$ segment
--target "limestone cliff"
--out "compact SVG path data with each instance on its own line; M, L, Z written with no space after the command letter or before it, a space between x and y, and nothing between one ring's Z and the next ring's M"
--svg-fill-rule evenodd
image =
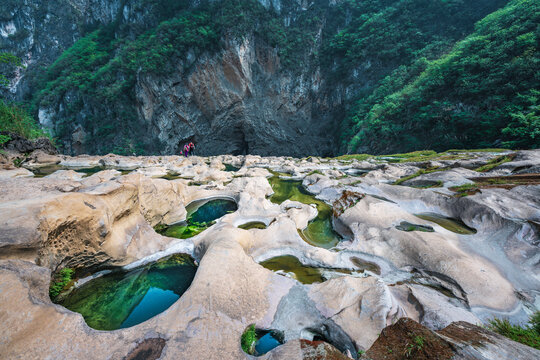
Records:
M180 153L185 142L195 141L198 154L245 153L305 156L309 154L330 155L337 127L335 114L341 111L340 96L329 95L322 90L326 83L318 67L311 65L299 71L285 71L280 61L278 50L248 31L245 36L220 39L221 50L198 53L189 50L184 58L171 60L173 71L166 74L138 72L133 89L123 92L123 97L114 104L106 104L75 89L66 91L52 103L38 103L35 110L41 124L59 138L63 151L70 154L91 153L106 153L120 147L128 153L143 152ZM155 25L162 9L153 1L88 0L72 1L57 0L53 1L27 0L22 3L10 1L0 14L1 44L2 48L21 57L26 68L18 68L11 75L11 84L3 95L16 100L28 99L35 91L44 67L51 64L67 49L91 29L112 24L125 36L129 37ZM306 9L307 3L292 1L285 6L279 1L260 1L263 6L276 13L288 11L283 15L285 23ZM115 135L106 140L100 134L104 127L96 129L95 120L105 118L111 125L104 130ZM122 132L123 116L128 117L129 135ZM302 49L306 55L317 49ZM198 6L199 2L191 0L189 6ZM138 145L134 145L130 138L137 138ZM75 113L73 104L81 104Z
M331 154L332 132L332 109L339 106L339 99L331 99L317 91L323 81L319 73L296 75L280 72L279 59L274 49L260 44L255 38L249 37L240 42L230 41L225 49L216 55L204 57L193 63L191 72L183 74L180 65L178 71L163 77L144 75L139 77L136 85L137 105L140 117L151 130L151 134L164 144L163 153L179 153L186 140L196 140L199 153L208 154L230 153L235 154L269 154L282 155Z

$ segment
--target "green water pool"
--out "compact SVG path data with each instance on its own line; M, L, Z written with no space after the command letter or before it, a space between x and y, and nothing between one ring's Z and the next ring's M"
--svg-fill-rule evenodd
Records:
M238 228L245 229L243 230L256 229L266 229L267 227L265 223L264 222L256 221L251 221L238 226Z
M323 282L329 278L332 278L338 276L359 274L363 273L367 269L354 270L338 268L319 268L305 265L300 262L299 259L291 255L284 255L271 258L261 262L260 265L281 275L291 277L303 284L310 284Z
M465 235L471 235L477 233L476 229L472 228L468 226L460 220L448 217L435 213L426 212L428 213L424 213L414 214L419 218L429 221L433 222L448 230L458 234Z
M159 233L165 236L184 239L195 236L205 230L214 223L215 220L227 214L237 210L237 205L235 201L231 199L219 198L215 198L211 199L204 199L191 202L186 208L187 214L187 220L180 223L168 226L159 225L154 228Z
M72 170L84 174L83 177L86 177L107 169L106 167L102 166L89 167L85 168L77 167L69 167L57 164L49 165L31 170L36 178L44 177L53 173L59 170Z
M333 215L331 206L320 200L316 199L313 195L306 191L302 185L302 181L285 179L280 178L278 174L274 172L274 176L269 179L270 185L275 193L270 197L270 201L274 203L279 204L288 199L294 201L298 201L305 204L315 204L319 213L316 218L310 221L306 229L299 230L299 233L305 241L314 246L326 248L331 248L335 246L340 242L341 238L334 230L332 224L332 219Z
M128 271L114 272L89 281L66 295L58 303L67 308L82 315L89 326L99 330L112 330L129 327L139 324L168 309L189 287L195 275L197 268L193 260L187 254L175 254L151 264Z

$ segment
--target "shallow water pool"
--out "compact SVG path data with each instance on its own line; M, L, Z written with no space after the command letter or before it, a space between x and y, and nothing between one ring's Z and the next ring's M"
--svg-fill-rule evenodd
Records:
M115 272L92 280L73 290L57 303L71 310L80 313L90 327L100 330L112 330L129 327L139 324L168 309L189 288L196 272L197 268L194 262L187 254L175 254L151 264L128 271Z

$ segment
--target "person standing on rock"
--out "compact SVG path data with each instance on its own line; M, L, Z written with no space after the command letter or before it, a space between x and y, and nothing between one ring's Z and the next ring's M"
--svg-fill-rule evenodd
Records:
M188 157L189 151L189 145L187 144L185 144L183 149L183 153L185 157Z
M189 155L194 155L195 146L193 142L190 142L189 145Z

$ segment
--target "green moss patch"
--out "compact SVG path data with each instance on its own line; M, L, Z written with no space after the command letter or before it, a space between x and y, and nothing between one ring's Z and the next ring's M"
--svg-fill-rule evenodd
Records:
M487 172L499 166L504 163L512 161L515 157L516 155L515 153L507 155L499 156L495 158L490 160L487 164L475 169L475 171L480 172Z
M52 300L56 299L56 297L73 281L74 270L70 268L63 268L58 272L54 275L50 285L49 291L49 295Z

